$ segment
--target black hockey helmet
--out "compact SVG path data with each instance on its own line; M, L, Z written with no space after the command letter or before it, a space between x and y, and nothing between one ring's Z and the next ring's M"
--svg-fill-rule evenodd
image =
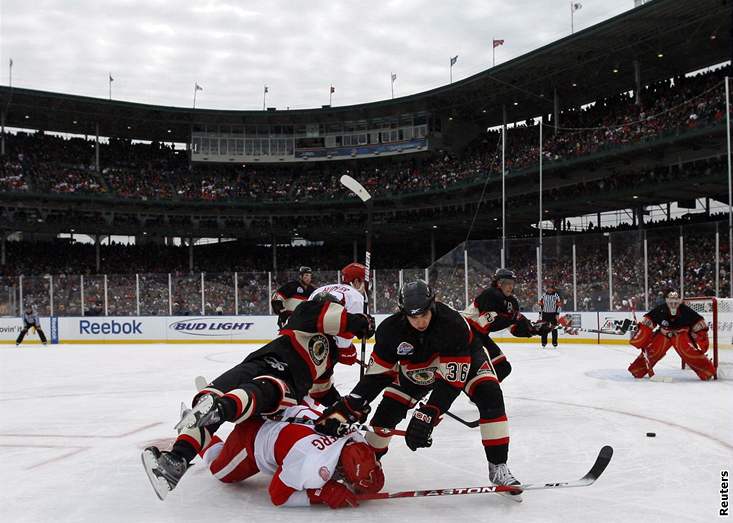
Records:
M339 304L344 305L337 297L332 294L328 292L323 291L310 298L310 301L313 301L317 303L325 303L330 302Z
M312 274L313 271L312 271L311 267L305 266L301 266L299 269L299 275L301 276L305 274Z
M492 281L496 284L499 280L507 279L516 280L516 276L513 270L503 268L499 268L495 273Z
M433 290L425 281L419 279L415 281L405 284L400 288L398 296L398 304L401 312L408 316L412 316L424 313L427 309L434 310L435 304L435 294Z

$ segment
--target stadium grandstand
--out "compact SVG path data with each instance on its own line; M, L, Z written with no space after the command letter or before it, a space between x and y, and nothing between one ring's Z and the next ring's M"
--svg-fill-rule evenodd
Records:
M2 133L0 141L0 315L18 315L24 301L32 301L43 315L142 315L269 314L271 292L301 265L313 266L317 282L336 281L338 268L363 256L368 209L338 181L344 173L360 181L373 194L373 307L380 313L393 311L400 282L415 276L441 281L440 298L459 309L485 285L496 267L509 266L517 273L519 302L531 309L545 283L555 283L571 310L630 310L648 308L666 288L678 288L686 295L731 296L729 197L729 146L726 142L726 77L731 75L731 3L714 0L687 2L656 0L453 84L410 96L357 105L300 110L231 111L159 106L0 86Z

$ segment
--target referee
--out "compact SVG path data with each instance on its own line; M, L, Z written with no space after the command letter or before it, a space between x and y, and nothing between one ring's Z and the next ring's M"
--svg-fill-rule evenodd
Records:
M554 327L558 325L558 318L562 301L553 284L549 284L546 289L545 293L541 298L539 302L541 313L541 320ZM552 343L553 347L558 347L558 336L557 329L553 327L552 332ZM545 348L547 343L547 329L543 329L541 333L541 338L542 348Z
M33 328L35 333L37 332L43 345L47 344L46 336L41 327L41 323L37 312L31 304L26 305L24 314L22 315L23 327L16 341L16 346L19 346L30 329Z

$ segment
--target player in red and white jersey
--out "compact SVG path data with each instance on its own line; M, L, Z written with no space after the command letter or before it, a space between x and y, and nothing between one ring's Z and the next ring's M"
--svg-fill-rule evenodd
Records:
M366 285L366 267L359 263L350 263L341 270L341 283L325 285L315 290L311 295L311 299L325 292L335 297L345 308L348 313L360 314L364 312ZM312 398L325 405L330 405L339 399L340 395L333 384L332 371L315 381L313 386L309 393ZM357 360L357 352L352 339L336 336L335 340L338 348L338 362L347 365L353 365Z
M384 477L382 468L373 451L359 432L353 431L344 437L338 438L317 433L312 426L252 418L236 426L225 442L215 441L203 452L203 458L213 475L223 482L229 483L242 481L260 472L273 476L269 489L271 500L275 506L296 507L318 504L325 504L332 508L338 508L358 505L356 493L376 493L384 486ZM286 409L283 413L283 418L294 417L317 419L322 413L322 406L307 399L306 403Z

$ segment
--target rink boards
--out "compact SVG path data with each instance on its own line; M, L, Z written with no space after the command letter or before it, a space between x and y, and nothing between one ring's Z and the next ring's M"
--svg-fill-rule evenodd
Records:
M88 317L62 317L40 318L43 328L51 344L120 343L170 343L174 344L197 343L246 343L261 344L272 340L277 331L276 316L200 316ZM580 331L575 335L569 335L558 329L560 343L612 343L627 344L632 330L624 330L624 320L633 320L630 312L577 312L568 314L573 318L572 326ZM0 344L13 344L23 326L20 318L0 318ZM506 330L492 333L492 338L499 342L527 342L527 338L516 338ZM30 330L23 343L39 343L39 338ZM376 315L378 324L388 315ZM529 319L536 319L535 313L529 313Z

